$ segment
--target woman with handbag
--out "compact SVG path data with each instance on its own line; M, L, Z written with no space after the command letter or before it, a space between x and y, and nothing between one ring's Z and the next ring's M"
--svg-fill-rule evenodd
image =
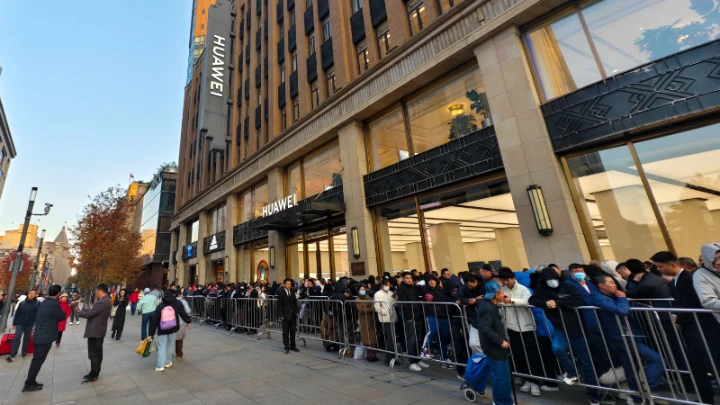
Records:
M114 338L116 340L120 340L124 327L127 306L129 297L126 289L122 289L118 294L113 305L112 311L115 312L113 321L112 326L112 333L111 338Z

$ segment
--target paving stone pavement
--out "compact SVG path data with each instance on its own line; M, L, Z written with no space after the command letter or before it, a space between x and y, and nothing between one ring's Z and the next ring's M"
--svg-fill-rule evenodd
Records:
M31 359L18 357L14 363L0 362L0 397L2 404L123 405L162 404L296 404L335 405L369 404L380 405L429 404L468 404L459 390L460 382L452 379L440 378L429 373L418 374L401 371L392 374L383 366L353 359L339 360L333 354L324 352L318 342L308 341L308 348L300 345L301 353L284 354L278 333L269 340L227 332L223 329L194 324L184 341L184 360L174 360L172 367L163 372L154 371L156 354L144 359L134 352L140 340L140 316L128 315L122 341L110 340L109 333L104 343L104 360L100 377L95 383L81 384L82 377L89 371L86 342L83 338L84 325L68 325L61 347L52 349L37 380L45 385L41 392L21 393ZM568 403L567 399L558 401L532 401L521 394L519 403ZM480 398L477 403L492 404L490 398ZM451 378L454 374L445 373Z

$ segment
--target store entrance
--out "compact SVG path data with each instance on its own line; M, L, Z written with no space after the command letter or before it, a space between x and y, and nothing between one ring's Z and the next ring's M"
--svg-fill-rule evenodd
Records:
M301 230L288 233L286 247L288 276L297 279L304 277L320 279L319 278L334 280L348 274L347 239L343 217L333 221L325 222L319 225L307 227Z

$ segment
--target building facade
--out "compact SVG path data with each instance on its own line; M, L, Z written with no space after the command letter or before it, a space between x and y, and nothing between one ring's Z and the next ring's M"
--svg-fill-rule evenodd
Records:
M155 175L151 183L144 186L145 192L137 197L134 211L133 230L141 234L142 242L140 253L142 261L142 267L140 277L133 284L132 288L144 288L149 286L160 285L164 287L168 286L167 268L170 255L170 221L174 210L177 176L176 169L170 167L160 171Z
M2 197L3 191L6 179L9 171L11 160L15 158L17 154L12 137L5 112L3 107L2 100L0 100L0 200Z
M63 226L56 238L51 242L44 242L42 248L42 253L37 260L38 266L37 271L38 273L37 278L45 287L54 284L58 284L64 287L68 287L68 280L72 273L70 245L67 235L66 228Z
M486 263L514 268L604 260L648 259L657 250L671 250L682 256L698 257L701 244L720 240L720 163L711 157L719 150L714 113L720 102L719 23L718 8L690 0L642 0L628 4L619 0L573 1L549 0L329 0L218 1L208 9L207 43L186 90L179 162L179 182L172 232L170 272L180 283L251 280L259 278L364 276L409 269L462 271Z

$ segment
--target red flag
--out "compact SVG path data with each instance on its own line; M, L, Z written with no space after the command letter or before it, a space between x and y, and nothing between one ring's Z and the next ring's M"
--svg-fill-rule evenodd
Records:
M131 180L132 179L134 179L134 177L132 173L130 175Z

